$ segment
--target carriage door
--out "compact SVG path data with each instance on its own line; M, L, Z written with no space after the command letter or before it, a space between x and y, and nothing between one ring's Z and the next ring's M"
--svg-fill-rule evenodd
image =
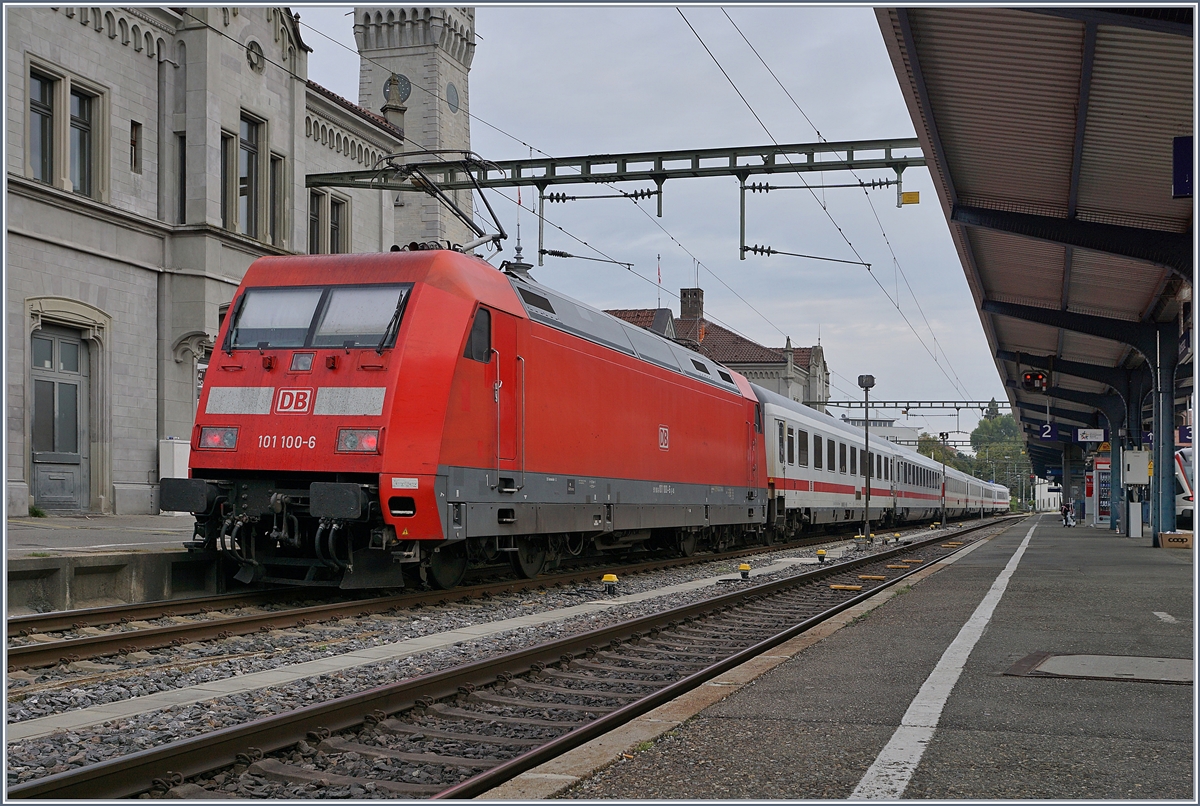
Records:
M88 403L88 346L75 331L46 326L32 335L30 379L32 387L32 442L31 482L34 504L42 509L56 511L83 511L89 508Z
M498 459L502 461L512 461L517 459L519 446L518 438L524 393L523 362L517 356L517 318L493 309L493 349L497 357L494 380L494 389L497 411Z

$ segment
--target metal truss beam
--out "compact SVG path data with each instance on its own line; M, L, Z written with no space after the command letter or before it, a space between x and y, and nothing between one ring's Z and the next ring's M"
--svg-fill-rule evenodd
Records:
M1046 391L1046 396L1090 406L1105 416L1111 426L1121 427L1125 420L1125 404L1123 398L1117 394L1097 394L1065 389L1058 387L1052 387Z
M1192 8L1167 8L1117 9L1111 10L1091 8L1060 8L1024 8L1020 10L1034 13L1062 17L1088 23L1131 28L1193 38Z
M1063 359L1055 356L1039 356L1003 350L996 350L996 357L1001 360L1009 361L1034 368L1047 370L1075 377L1083 378L1105 384L1116 389L1121 389L1128 381L1128 373L1138 371L1115 367L1108 367ZM1148 367L1141 370L1149 376Z
M1140 260L1167 267L1190 281L1193 269L1192 248L1193 239L1191 233L1179 233L1054 217L960 205L953 205L950 220L962 225L1006 232L1067 246L1072 246Z
M927 164L917 138L755 146L526 159L491 162L485 168L460 161L422 161L422 170L444 191L474 189L468 171L483 189L533 186L543 189L551 185L649 181L661 186L666 179L734 176L744 181L747 176L762 174L887 169L898 171ZM306 179L307 187L343 187L381 189L394 192L421 190L406 179L396 181L394 170L385 164L380 170L309 174ZM917 150L917 156L894 153Z
M1175 321L1161 324L1136 322L1118 319L985 299L981 304L981 311L1024 320L1117 341L1132 346L1151 363L1157 359L1158 333L1161 328L1171 332L1178 327Z
M1090 427L1095 427L1095 416L1089 412L1052 407L1048 410L1050 415L1061 420L1066 420ZM1017 407L1023 411L1030 411L1036 413L1046 413L1046 407L1034 403L1018 402Z

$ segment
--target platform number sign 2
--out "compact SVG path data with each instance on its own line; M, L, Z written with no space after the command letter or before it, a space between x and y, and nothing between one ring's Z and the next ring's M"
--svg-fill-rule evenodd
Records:
M1058 439L1057 430L1055 424L1051 423L1044 423L1039 428L1039 439L1043 441L1057 441Z
M664 425L660 425L658 431L658 445L661 450L665 451L669 450L669 431L668 427Z

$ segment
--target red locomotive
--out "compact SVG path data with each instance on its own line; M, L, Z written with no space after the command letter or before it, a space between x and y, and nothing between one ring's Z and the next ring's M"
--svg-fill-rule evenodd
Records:
M444 248L388 253L261 258L249 268L226 316L205 380L191 442L191 479L162 479L161 506L197 514L194 548L222 553L238 564L237 579L364 587L401 586L403 570L443 589L459 584L469 564L509 560L520 575L533 576L561 557L649 546L690 553L698 541L715 545L761 538L768 513L761 405L746 379L675 343L534 284L519 264L502 273L480 259Z

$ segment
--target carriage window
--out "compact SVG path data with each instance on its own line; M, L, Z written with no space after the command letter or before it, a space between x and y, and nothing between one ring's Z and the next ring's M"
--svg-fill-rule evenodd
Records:
M887 464L882 460L882 456L876 454L875 473L875 477L879 479L884 479L884 468Z
M797 430L797 437L798 449L797 460L797 464L802 467L808 467L809 447L809 436L807 432L803 430Z
M851 475L857 475L857 449L852 445L849 450L849 466Z
M836 444L832 439L827 439L826 442L827 450L826 454L827 464L827 468L832 472L836 472Z
M793 428L787 428L787 461L788 465L795 465L795 433Z
M814 469L822 469L822 459L823 455L822 450L822 437L818 435L813 435L813 465Z
M779 461L782 465L785 461L785 425L783 421L777 421L778 442Z
M467 342L464 357L483 363L489 363L491 357L490 334L490 310L481 307L477 312Z
M846 445L843 443L839 443L839 470L842 474L847 472L847 454Z

